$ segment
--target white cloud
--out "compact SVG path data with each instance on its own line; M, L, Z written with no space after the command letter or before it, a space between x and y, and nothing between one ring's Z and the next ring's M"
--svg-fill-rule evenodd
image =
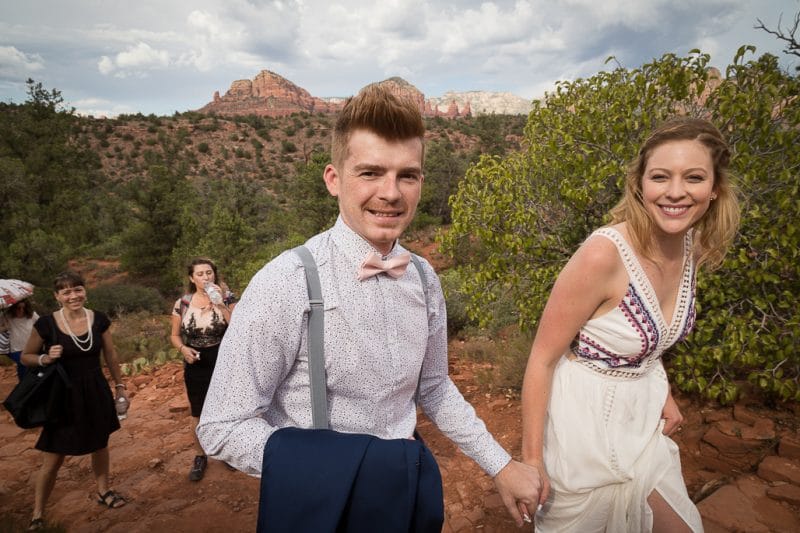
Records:
M539 96L557 80L588 76L609 67L603 61L613 53L624 67L634 68L669 51L682 55L695 46L712 54L712 64L725 68L740 44L756 44L759 54L769 51L779 56L782 64L790 63L775 38L752 28L758 16L773 28L782 12L785 20L798 10L798 0L375 0L192 0L141 0L121 11L118 2L72 1L47 10L35 9L36 2L0 1L0 99L20 99L20 87L2 84L4 76L34 77L73 96L99 98L145 112L169 112L201 107L216 90L224 91L234 79L251 78L264 68L275 71L317 96L350 95L363 84L400 74L431 97L452 90L507 90L526 98ZM98 110L113 108L100 104L89 107Z
M137 112L126 105L122 105L109 100L98 98L84 98L68 104L68 105L75 108L75 112L80 115L87 116L93 116L97 118L107 117L112 118L122 114Z
M366 26L372 32L392 34L403 40L407 40L424 37L427 23L426 3L422 0L383 0L375 3L366 9Z
M117 55L116 61L118 68L124 69L141 68L162 68L168 66L169 62L169 54L163 50L155 50L146 43L140 42L136 46L125 51Z
M192 67L204 72L223 66L238 65L249 68L264 68L264 62L271 61L279 64L296 55L296 45L299 40L296 30L303 7L302 2L272 2L257 4L241 0L234 0L217 6L214 10L194 10L189 13L186 20L187 32L184 37L188 47L180 56L180 64Z
M531 2L517 1L510 9L504 10L495 3L487 2L480 5L479 9L468 9L462 12L458 12L454 18L444 21L437 30L444 38L441 51L445 54L454 54L463 52L474 47L491 46L520 41L536 40L537 33L541 31L542 21L540 16L541 10Z
M112 73L115 69L115 65L113 60L107 56L102 56L98 64L98 69L103 75L107 75Z
M169 53L164 50L158 50L143 42L139 42L119 53L113 58L103 55L98 63L98 70L105 75L112 74L117 77L140 76L147 76L149 71L163 69L169 66L170 62Z
M44 62L41 56L37 54L28 54L21 51L14 46L0 46L0 79L9 80L15 80L24 79L36 72L41 71L44 67Z

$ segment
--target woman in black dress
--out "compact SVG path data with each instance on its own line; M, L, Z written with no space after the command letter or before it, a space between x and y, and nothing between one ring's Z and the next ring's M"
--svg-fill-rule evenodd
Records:
M127 501L109 487L109 461L108 440L110 434L120 428L115 408L115 401L101 367L99 356L102 351L118 396L127 399L109 327L111 322L105 314L85 309L86 296L85 283L81 276L73 272L65 272L56 277L54 285L56 299L61 308L51 315L41 317L35 324L22 355L22 362L30 368L58 364L62 365L69 377L71 385L64 400L68 416L63 420L45 425L35 446L44 456L43 464L35 482L35 500L30 530L43 528L43 515L47 500L54 486L57 474L66 456L92 454L92 467L97 487L97 502L110 508L122 507Z
M170 341L174 347L178 349L184 359L184 378L193 419L191 425L195 451L195 457L188 477L190 481L199 481L203 478L207 463L207 457L197 438L196 429L214 369L220 344L229 323L236 298L219 279L216 265L208 258L199 257L192 259L186 269L189 280L187 293L176 301L172 313Z

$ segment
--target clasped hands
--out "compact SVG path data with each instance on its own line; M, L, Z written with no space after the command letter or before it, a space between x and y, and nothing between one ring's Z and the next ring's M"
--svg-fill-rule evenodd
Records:
M518 527L523 526L526 522L530 523L539 506L545 502L549 494L550 487L548 478L542 464L527 464L512 460L495 476L494 480L499 494L509 513L515 521Z

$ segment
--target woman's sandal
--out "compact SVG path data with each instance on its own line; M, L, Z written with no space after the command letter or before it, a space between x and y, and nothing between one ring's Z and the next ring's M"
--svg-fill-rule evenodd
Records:
M123 506L127 503L127 500L119 494L112 490L108 490L105 494L98 493L98 497L97 503L103 505L104 505L110 509L114 509L119 508Z
M38 518L32 519L29 525L27 530L30 531L35 531L40 530L44 528L44 521L42 517Z

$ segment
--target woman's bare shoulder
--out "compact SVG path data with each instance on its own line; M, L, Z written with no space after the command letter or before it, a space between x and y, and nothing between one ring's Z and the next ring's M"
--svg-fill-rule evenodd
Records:
M593 277L615 276L620 269L624 269L615 243L609 239L601 235L594 234L585 240L575 253L570 261L577 268L593 274Z

